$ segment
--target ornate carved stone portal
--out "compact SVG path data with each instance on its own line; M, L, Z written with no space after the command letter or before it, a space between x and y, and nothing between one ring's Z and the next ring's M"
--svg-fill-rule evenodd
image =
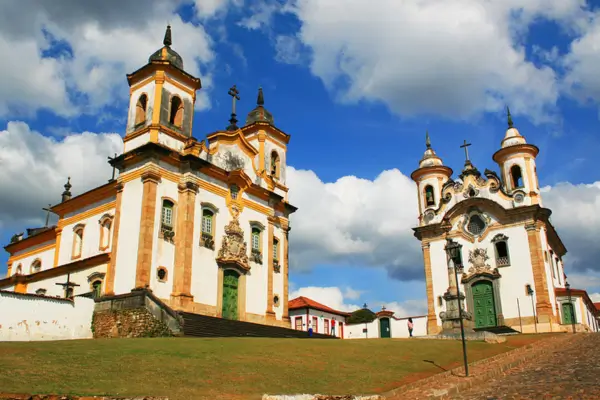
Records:
M239 212L233 212L233 218L225 228L226 235L223 238L220 250L219 251L216 260L219 264L229 265L233 264L243 271L249 271L250 269L247 252L247 246L244 240L244 233L239 223Z

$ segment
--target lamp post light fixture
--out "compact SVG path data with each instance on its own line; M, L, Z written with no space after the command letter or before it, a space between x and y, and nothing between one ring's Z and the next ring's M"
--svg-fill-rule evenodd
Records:
M448 267L454 269L454 275L456 286L458 310L458 314L460 323L463 357L465 372L465 376L469 376L467 356L464 328L463 317L463 312L460 297L461 296L458 278L458 267L457 262L459 259L462 245L456 242L451 239L447 239L445 250L448 256Z
M571 293L571 289L570 285L567 280L565 283L565 287L567 291L569 306L569 308L571 312L571 316L572 332L576 334L575 321L575 307L573 306Z
M527 293L531 298L532 307L533 315L534 319L535 333L538 333L537 328L537 319L535 307L534 300L533 296L534 292L531 286L532 285L527 285Z

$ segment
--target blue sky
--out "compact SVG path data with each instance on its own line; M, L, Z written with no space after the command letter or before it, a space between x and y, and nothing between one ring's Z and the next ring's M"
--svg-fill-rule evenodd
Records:
M592 33L600 30L595 4L566 0L551 0L542 7L536 1L492 3L488 10L466 1L448 1L434 9L400 2L368 7L358 1L323 4L314 1L266 2L213 0L206 3L183 2L175 9L149 1L145 13L129 20L92 5L62 16L37 4L43 23L34 24L39 33L22 32L14 25L28 18L18 6L2 6L14 22L0 29L0 43L30 45L38 49L23 59L31 66L0 75L0 156L23 150L35 155L36 133L53 138L44 148L58 156L61 141L85 131L97 134L93 168L89 157L67 163L53 159L39 176L49 178L34 191L23 187L34 180L29 169L10 167L7 158L0 157L0 181L4 188L0 204L28 203L17 215L5 212L0 225L0 240L7 244L11 235L40 223L44 213L35 210L59 199L65 176L87 168L97 170L89 182L74 181L74 192L97 185L110 177L110 169L102 159L111 154L115 142L110 133L124 133L127 87L124 73L138 69L161 43L167 22L173 25L173 48L181 52L187 70L203 78L206 105L195 113L194 136L200 139L227 126L231 104L227 91L235 83L240 91L239 120L254 107L258 86L264 88L266 107L274 114L276 125L291 135L287 161L296 171L290 181L291 198L301 209L293 219L292 254L298 260L289 277L297 293L313 295L335 307L390 304L400 312L422 312L425 297L419 246L410 229L417 221L414 187L406 178L417 166L424 149L425 130L429 130L435 151L456 171L461 170L465 155L459 147L463 140L471 142L470 156L478 169L497 169L490 156L498 149L506 128L505 105L510 105L516 126L528 141L540 147L537 165L541 186L548 186L548 206L556 205L553 218L571 253L574 280L592 293L600 292L599 264L590 263L598 253L590 247L590 234L599 233L600 189L600 170L595 164L600 143L598 116L600 78L588 72L596 68L598 40ZM382 194L372 197L372 210L400 209L393 235L378 231L361 251L334 244L335 236L325 229L318 234L333 238L327 246L317 246L302 227L303 209L313 207L307 196L332 195L352 222L334 223L341 237L357 237L369 241L353 230L366 218L352 199L369 190ZM56 63L47 75L59 82L45 91L31 75L47 61ZM580 217L584 227L569 214L574 207L591 213ZM388 177L394 189L386 192L386 180L377 177L396 168ZM310 215L329 214L326 200ZM30 137L26 143L12 149L14 137ZM7 253L0 254L0 273L5 271ZM136 34L151 34L141 38L139 48L131 43ZM107 61L109 43L118 55ZM95 21L102 27L96 35L91 35ZM46 43L39 37L42 29L51 40ZM24 124L9 129L9 121L20 121ZM78 158L66 150L61 157ZM381 215L381 222L394 217Z

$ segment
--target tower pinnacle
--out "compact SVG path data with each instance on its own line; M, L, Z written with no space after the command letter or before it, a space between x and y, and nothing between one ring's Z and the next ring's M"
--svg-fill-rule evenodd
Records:
M430 149L431 148L431 144L430 137L427 129L426 132L426 145L427 149Z
M168 25L166 30L164 38L163 43L165 46L171 46L172 44L172 38L171 27L172 26Z
M506 107L507 111L507 118L508 126L509 128L513 128L513 122L509 107L508 106Z

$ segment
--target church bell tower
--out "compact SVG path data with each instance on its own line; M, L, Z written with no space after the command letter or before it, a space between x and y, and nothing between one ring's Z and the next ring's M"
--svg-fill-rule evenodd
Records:
M535 204L542 205L536 166L536 158L539 152L538 147L527 143L525 139L514 126L510 111L507 106L507 116L508 128L501 143L501 149L496 152L493 156L493 160L499 165L505 188L509 193L518 194L518 192L523 192L515 198L522 198L519 205L531 205Z
M172 42L171 26L167 26L162 47L150 56L147 64L133 73L126 75L130 89L130 98L127 127L124 139L124 153L149 142L157 143L177 151L182 150L188 138L192 137L192 128L196 91L201 88L201 80L185 72L182 58L176 51L171 48Z

